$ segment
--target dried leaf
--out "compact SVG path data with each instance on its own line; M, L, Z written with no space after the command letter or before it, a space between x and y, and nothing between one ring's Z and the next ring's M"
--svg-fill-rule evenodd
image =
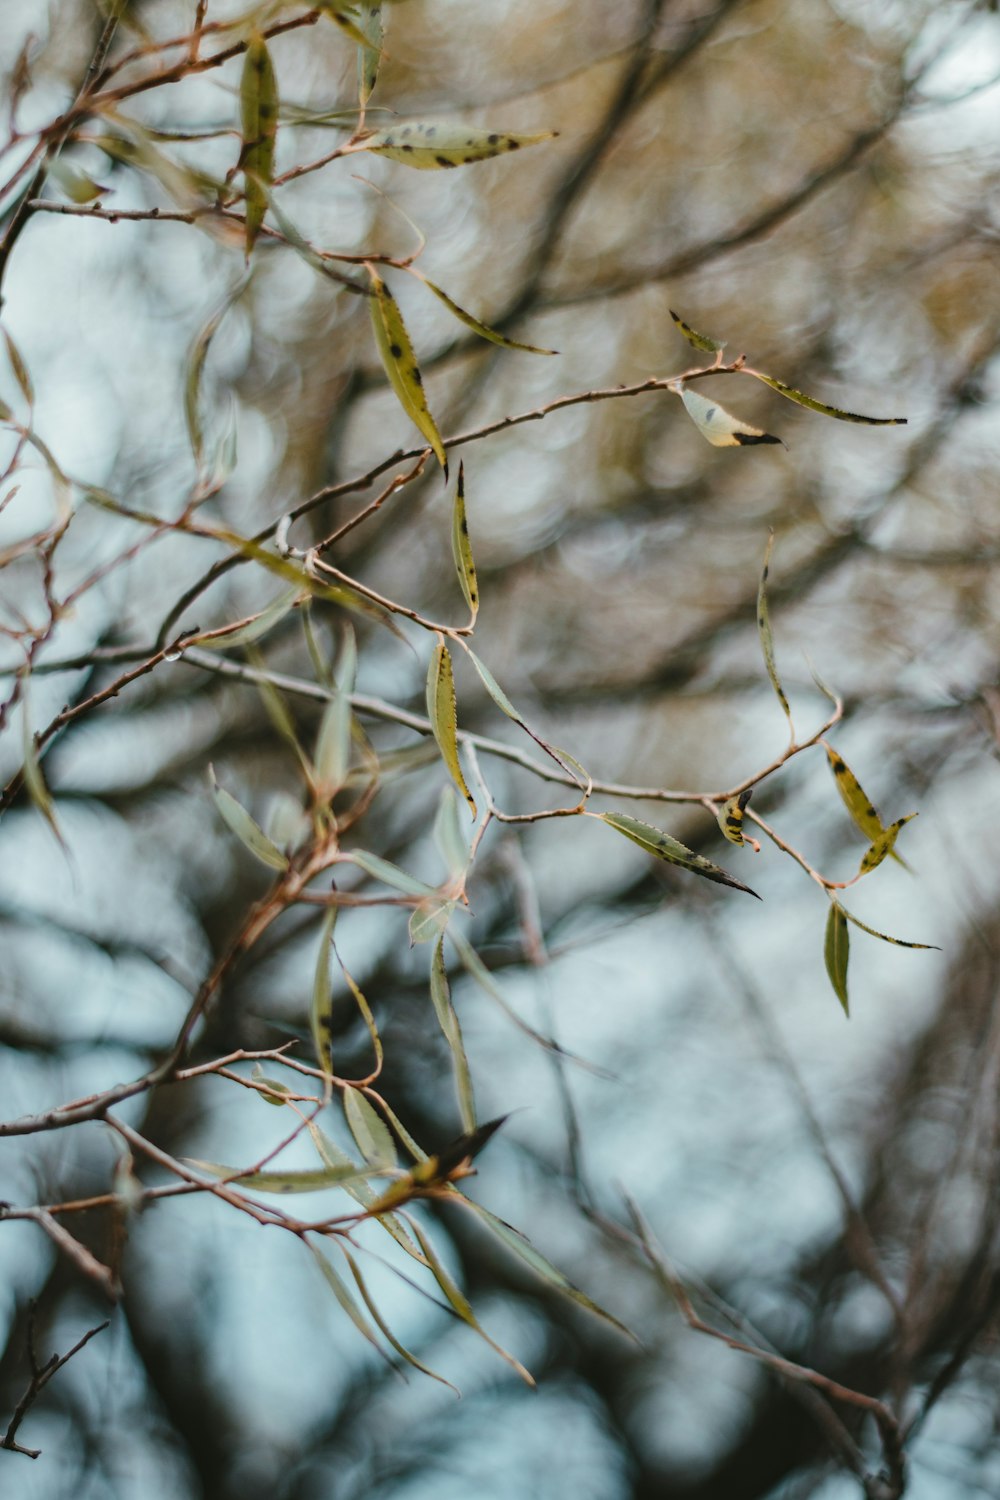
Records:
M673 310L669 309L670 315L677 328L689 343L695 348L703 352L720 353L726 346L724 342L719 342L699 333L688 324Z
M464 778L458 752L457 727L457 710L451 657L443 638L439 639L429 665L426 687L427 708L432 730L447 768L456 786L469 805L473 818L477 814L476 804Z
M411 167L421 169L446 169L485 160L554 138L559 132L549 131L527 135L517 135L447 122L427 122L413 121L374 132L361 143L359 148L389 157Z
M743 891L760 899L749 887L707 859L689 849L676 839L653 826L626 814L611 811L611 813L592 814L657 858L677 865L712 881Z
M681 385L675 389L680 396L691 419L708 442L717 447L745 446L759 444L782 444L782 439L744 423L720 405Z
M752 789L747 789L735 797L728 799L717 813L717 820L724 835L729 841L737 845L743 845L745 841L742 829L745 809L752 795Z
M794 739L794 731L789 703L777 672L767 593L770 561L774 540L773 530L769 536L758 590L757 605L757 625L766 668L772 686L788 721L790 733Z
M448 469L444 446L424 393L422 377L410 339L395 299L373 266L365 262L371 281L372 295L369 299L371 317L377 348L390 383L402 407L429 443L447 477Z
M464 463L460 463L452 523L452 545L453 557L460 584L471 615L470 625L475 622L479 608L479 595L475 564L468 530L464 491Z
M904 417L879 418L850 412L827 404L810 397L781 381L752 369L747 368L745 372L755 377L791 401L809 409L839 420L864 425L906 425L909 420Z
M833 902L830 907L825 934L824 955L827 972L834 990L843 1008L845 1015L849 1015L847 976L849 953L849 933L846 915L838 903Z

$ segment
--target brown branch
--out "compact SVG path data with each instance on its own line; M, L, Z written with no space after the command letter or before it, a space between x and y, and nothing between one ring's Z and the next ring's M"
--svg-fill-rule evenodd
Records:
M34 1345L34 1318L35 1308L33 1303L29 1313L28 1332L28 1352L31 1374L28 1386L24 1394L18 1402L4 1436L0 1443L0 1448L20 1453L32 1459L40 1458L41 1450L24 1447L16 1441L16 1434L22 1422L44 1388L58 1371L87 1345L90 1340L109 1326L108 1320L88 1330L68 1352L62 1356L52 1355L43 1365L39 1365Z

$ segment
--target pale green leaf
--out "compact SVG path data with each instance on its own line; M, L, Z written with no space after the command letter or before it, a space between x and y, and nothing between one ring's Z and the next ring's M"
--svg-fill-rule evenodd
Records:
M680 385L674 388L680 396L691 419L706 440L714 446L722 447L745 446L759 444L781 444L781 439L745 423L716 402Z
M340 1248L347 1260L359 1292L373 1320L389 1344L406 1363L417 1370L453 1390L456 1395L460 1394L455 1386L420 1360L397 1339L388 1326L371 1296L358 1265L348 1249L342 1244Z
M241 82L241 120L243 143L241 165L243 169L246 219L245 250L248 259L263 222L269 199L269 189L272 182L279 106L276 78L267 45L262 35L255 33L247 46Z
M49 178L54 179L61 190L70 201L76 204L92 202L111 190L108 186L98 183L78 166L58 156L49 159L47 170Z
M360 148L391 158L413 168L426 169L450 168L485 160L554 138L559 132L549 131L526 135L517 135L449 122L433 122L411 121L374 132L361 143Z
M361 1167L346 1160L341 1164L320 1169L283 1171L277 1170L241 1174L239 1168L200 1159L185 1158L190 1164L206 1174L223 1179L235 1179L232 1185L237 1188L284 1195L315 1192L334 1187L344 1187L348 1184L362 1180L371 1175L371 1167Z
M270 1105L282 1108L288 1101L288 1097L292 1091L287 1084L267 1077L258 1062L252 1070L251 1077L254 1082L264 1087L258 1091L258 1098ZM269 1092L262 1092L266 1088Z
M343 857L374 878L408 895L420 897L435 897L438 893L434 888L410 875L391 862L381 857L362 850L354 850Z
M376 346L390 384L404 410L430 445L447 477L448 469L444 446L424 393L422 377L411 342L396 300L373 266L366 263L371 282L372 294L368 299Z
M433 830L435 844L443 859L447 870L452 880L460 880L464 875L468 866L470 853L469 844L459 822L459 805L454 791L449 784L442 789Z
M845 1015L849 1015L847 979L849 952L849 933L846 915L838 903L832 901L825 931L824 956L826 969L835 993L843 1008Z
M386 1124L360 1090L351 1087L344 1090L343 1101L344 1111L348 1126L366 1162L374 1168L391 1168L399 1164L394 1140Z
M22 741L23 759L22 774L25 789L31 802L46 820L59 843L65 848L65 844L56 819L55 806L41 767L36 740L31 728L27 668L22 676L21 708L22 712Z
M430 975L430 992L438 1022L451 1052L461 1119L464 1131L470 1132L476 1129L477 1121L472 1080L459 1020L452 1001L444 958L443 935L438 939L433 952Z
M613 812L594 815L657 858L672 863L715 882L757 896L756 892L709 860L689 849L676 839L653 826L626 814Z
M385 1360L387 1358L380 1346L370 1325L362 1313L339 1274L321 1250L307 1241L318 1266L336 1299L360 1332Z
M357 27L368 44L358 48L358 73L359 103L364 110L376 85L381 60L384 31L381 4L363 4L360 9Z
M408 929L411 946L434 940L446 930L457 904L454 899L441 899L422 903L412 914L409 920Z
M321 930L313 983L310 1023L315 1053L319 1067L327 1074L332 1074L332 1038L333 1020L332 1016L333 998L330 974L330 954L334 929L338 914L338 908L334 906L325 915Z
M850 412L827 404L810 397L779 380L747 367L746 373L755 377L791 401L809 409L839 420L864 425L906 425L909 420L904 417L879 418Z
M203 454L204 438L200 414L200 390L205 365L210 345L224 317L243 293L249 283L249 273L244 273L226 295L198 333L189 351L184 389L184 410L190 445L196 462L200 467Z
M474 818L477 811L475 801L466 783L459 758L457 732L457 708L451 657L444 639L440 637L430 661L426 685L427 710L433 733L445 764L456 786L467 802Z
M302 600L304 594L296 585L281 592L267 607L245 624L237 624L222 633L213 633L210 638L196 637L188 643L200 645L209 650L225 650L236 646L252 644L262 638Z
M240 840L262 863L276 870L284 871L288 870L288 859L267 836L245 808L231 794L218 784L213 767L209 766L212 792L218 811L231 830Z

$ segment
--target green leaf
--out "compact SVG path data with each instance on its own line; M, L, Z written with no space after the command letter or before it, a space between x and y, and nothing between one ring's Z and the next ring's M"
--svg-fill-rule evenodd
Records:
M370 1036L376 1060L376 1067L380 1072L383 1061L383 1050L381 1041L369 1003L340 956L334 943L334 949L345 981L353 997Z
M320 1068L328 1075L332 1074L332 1016L333 998L329 962L334 929L338 914L338 907L331 907L324 918L314 974L310 1022L315 1054Z
M531 1388L535 1386L534 1379L521 1363L488 1335L479 1323L468 1300L444 1266L433 1245L418 1223L405 1214L406 1221L410 1224L438 1285L457 1315L472 1328L502 1357Z
M912 813L897 820L883 830L879 836L875 838L863 857L860 865L859 874L865 874L877 867L893 851L899 832L904 825L915 817L918 813Z
M347 1260L359 1292L373 1320L387 1341L400 1357L412 1367L449 1388L459 1395L458 1389L444 1377L422 1362L396 1338L386 1323L370 1294L357 1263L345 1245L341 1244L341 1250Z
M672 388L679 394L692 421L709 443L719 447L745 446L759 444L782 444L782 439L744 423L720 405L681 385Z
M511 1252L543 1280L586 1309L607 1322L634 1341L635 1336L624 1324L580 1290L529 1241L521 1232L474 1201L463 1197L463 1201Z
M220 1178L234 1178L233 1186L259 1192L272 1193L285 1195L320 1191L334 1187L342 1187L370 1176L373 1170L369 1167L361 1167L349 1161L333 1166L309 1170L270 1171L240 1175L240 1168L193 1158L185 1158L192 1166L212 1176Z
M384 35L384 26L380 4L365 4L361 6L357 28L366 40L367 45L359 47L358 60L359 103L364 110L376 85L381 60Z
M457 881L462 879L468 867L470 851L468 841L461 828L458 815L459 807L457 799L451 785L446 785L442 790L433 830L434 840L452 880Z
M26 667L22 675L21 707L22 713L22 741L23 759L22 774L25 789L31 802L47 821L60 845L65 849L65 843L57 822L54 803L45 780L38 754L37 744L31 726L28 692L28 672Z
M760 899L756 892L702 856L689 849L677 840L653 826L626 814L614 812L592 814L657 858L677 865L712 881L743 891Z
M471 1132L476 1129L477 1122L472 1081L458 1017L452 1002L443 949L443 933L438 939L433 952L430 975L430 993L439 1025L451 1051L461 1119L465 1131Z
M446 930L456 906L456 900L448 898L423 903L412 913L408 925L409 938L411 946L434 940Z
M276 78L266 42L260 33L254 33L245 53L240 92L243 145L240 163L243 169L246 218L245 251L248 260L266 213L273 173L279 106Z
M546 1051L576 1062L594 1071L603 1072L567 1050L555 1041L532 1028L512 1007L479 955L465 936L452 925L447 933L464 968L490 998L497 1004L504 1014L521 1032ZM603 1074L610 1078L612 1074Z
M350 762L352 717L350 697L338 688L333 688L321 720L315 752L315 767L318 795L321 801L329 802L342 787L347 777Z
M76 204L84 204L95 200L111 190L108 186L100 184L74 164L57 155L47 162L47 171L49 178L55 179L59 187L69 200Z
M289 868L288 859L267 836L253 818L231 794L217 783L213 766L209 765L212 792L218 811L231 830L241 841L262 863L276 870L285 871Z
M475 564L468 530L464 490L464 463L460 463L453 514L452 531L452 545L453 557L461 588L469 608L471 617L470 624L475 622L479 608L479 595Z
M457 709L451 657L444 639L440 638L430 661L426 685L427 710L433 733L446 766L456 786L468 803L473 817L477 814L476 803L465 781L458 753L457 726Z
M360 143L358 148L389 157L413 168L424 169L450 168L485 160L554 138L559 132L549 131L527 135L516 135L447 122L412 121L374 132Z
M390 1212L375 1214L377 1221L409 1256L426 1266L425 1258L397 1216ZM321 1158L327 1166L336 1169L348 1165L350 1160L314 1121L307 1121L307 1127ZM345 1191L369 1213L378 1196L365 1179L346 1179L343 1184ZM367 1168L365 1176L378 1175L383 1169ZM396 1125L395 1117L386 1105L387 1112Z
M288 1101L288 1097L292 1091L287 1084L267 1077L258 1062L252 1070L251 1077L254 1082L264 1086L269 1092L258 1091L258 1097L263 1102L276 1107L283 1107Z
M512 703L491 672L464 639L463 647L491 698L504 714L514 722L548 755L565 771L577 781L581 788L589 790L591 778L584 767L569 753L551 745L533 730Z
M825 931L824 957L826 969L835 993L843 1008L845 1015L849 1016L847 976L849 953L849 934L847 917L838 903L832 901Z
M402 407L432 448L447 478L448 470L446 454L441 437L424 394L423 382L411 341L395 299L373 266L366 262L372 289L369 305L376 346L389 381Z
M735 797L728 799L718 811L716 815L722 832L729 841L737 845L743 845L745 841L742 829L745 809L752 795L752 789L747 789Z
M689 325L672 309L668 309L673 322L684 337L693 347L703 352L720 353L726 346L724 342L719 342L699 333Z
M373 1331L351 1295L347 1287L326 1256L318 1248L307 1241L318 1266L338 1302L367 1341L376 1349L383 1359L387 1359L377 1340Z
M391 862L381 857L362 850L354 850L344 856L344 859L354 864L376 879L408 895L420 897L436 897L438 893L436 889L410 875Z
M190 445L196 462L201 467L203 455L204 437L200 415L200 389L209 347L223 319L249 284L249 273L244 273L214 311L196 337L189 352L184 390L184 410Z
M208 650L226 650L236 646L252 644L261 639L305 597L296 585L282 592L263 610L250 621L242 625L237 624L222 633L213 633L210 638L196 637L188 643L197 644Z
M759 584L757 602L757 625L766 668L771 684L788 721L790 733L794 736L791 711L788 700L778 675L775 658L773 636L770 618L767 590L770 562L774 541L773 530L769 536Z
M366 1162L374 1168L392 1168L399 1164L394 1140L387 1126L368 1100L358 1089L351 1087L344 1091L343 1101L344 1111L348 1126Z
M848 921L875 938L893 945L916 950L925 950L942 951L938 945L934 945L899 939L867 925L843 906L841 910Z
M371 44L368 38L356 20L352 18L351 12L355 7L343 8L337 5L334 0L316 0L315 8L325 14L353 41L361 48L367 50Z
M416 277L440 300L459 321L470 328L481 337L500 346L523 352L528 352L539 355L556 355L558 351L531 345L509 338L465 310L425 275L412 266L407 268Z
M878 418L850 412L819 401L777 379L747 367L745 372L761 381L791 401L809 409L839 420L864 425L907 425L908 419L904 417Z

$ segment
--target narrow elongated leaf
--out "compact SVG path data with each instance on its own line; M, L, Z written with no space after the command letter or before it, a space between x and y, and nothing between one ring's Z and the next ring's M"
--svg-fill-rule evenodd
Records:
M362 1167L347 1161L339 1165L310 1170L276 1170L240 1175L240 1169L232 1166L191 1158L184 1158L193 1166L209 1175L220 1178L234 1178L233 1187L260 1192L286 1195L320 1191L333 1187L343 1187L350 1183L364 1180L372 1175L371 1166Z
M287 857L267 836L249 813L231 794L218 784L213 767L209 766L212 793L218 810L224 821L240 840L262 863L276 870L287 871L289 864Z
M309 1247L323 1276L341 1306L364 1337L378 1352L382 1358L389 1362L374 1333L339 1274L322 1251L310 1243Z
M432 887L410 875L391 862L381 857L362 850L354 850L344 857L374 878L408 895L420 897L433 897L439 893Z
M728 799L717 813L717 820L724 835L729 841L737 845L743 845L745 841L743 831L744 811L752 795L752 789L747 789L736 797Z
M352 716L350 697L335 686L322 717L315 752L315 765L318 797L328 803L342 787L346 779L350 763Z
M877 867L893 851L899 832L904 825L918 814L912 813L895 821L883 830L881 834L874 839L861 861L859 873L865 874Z
M589 794L591 779L585 768L569 753L550 744L534 731L515 707L492 673L467 643L463 640L464 649L491 698L504 714L514 722L565 771L577 780L580 787Z
M65 844L56 818L55 807L40 764L36 741L31 726L28 693L27 668L23 677L21 698L23 759L22 774L25 789L31 802L46 820L59 843L65 848Z
M849 953L849 934L847 918L839 903L833 902L830 908L825 933L824 954L826 969L835 993L843 1008L845 1015L849 1015L847 976Z
M222 634L214 634L208 639L196 637L188 644L200 645L209 650L225 650L235 646L252 644L261 639L305 597L299 587L292 587L278 595L267 607L245 625L236 625Z
M375 1057L377 1069L381 1070L383 1059L383 1048L371 1009L365 996L344 963L334 944L334 949L345 981L353 997L370 1036Z
M387 1126L365 1096L357 1088L349 1088L344 1091L343 1101L344 1111L348 1126L366 1162L376 1168L391 1168L397 1165L398 1159L394 1140Z
M535 1380L520 1362L487 1334L478 1321L468 1300L444 1266L434 1247L418 1223L406 1216L434 1275L436 1281L457 1315L472 1328L502 1357L531 1388L535 1386Z
M262 35L256 33L251 39L245 54L240 93L243 146L241 165L243 169L246 219L245 252L248 259L263 222L269 199L268 191L272 182L279 107L276 78L267 45Z
M367 49L371 46L368 38L354 15L355 7L344 7L337 4L335 0L317 0L316 8L325 14L354 42L362 49Z
M389 157L411 167L421 169L446 169L485 160L554 138L559 132L549 131L526 135L518 135L446 122L429 122L413 121L374 132L361 143L359 148Z
M553 1286L570 1299L607 1322L634 1341L635 1336L622 1322L579 1289L518 1230L473 1200L462 1198L473 1212L510 1251L544 1281Z
M473 315L459 305L438 286L414 267L408 267L410 273L418 278L449 310L456 318L483 338L498 345L515 350L541 355L556 355L558 351L529 344L515 340L501 333Z
M333 933L338 914L338 907L330 907L322 924L314 976L310 1021L315 1053L319 1067L327 1074L332 1074L332 1014L333 998L330 974L330 955Z
M594 815L657 858L677 865L712 881L743 891L760 899L752 889L705 858L684 846L681 842L653 826L626 814L614 812Z
M366 39L367 45L359 47L358 60L358 74L359 102L362 110L366 107L376 84L381 60L384 31L381 4L363 4L359 12L358 29Z
M675 312L669 308L670 315L677 328L688 342L695 348L703 352L719 353L726 347L725 343L717 341L696 331Z
M439 639L429 665L426 687L427 708L432 730L446 766L455 784L469 805L473 818L477 814L476 804L464 778L458 752L457 727L457 709L451 656L443 639Z
M98 183L75 164L57 156L50 159L47 164L48 177L55 180L62 191L71 202L81 204L93 201L111 190L108 186Z
M3 329L3 337L9 362L22 395L28 407L33 408L35 400L35 396L33 384L27 365L18 347L7 330Z
M422 1362L396 1338L382 1316L369 1291L355 1259L342 1243L341 1250L347 1260L359 1292L374 1322L393 1349L407 1364L447 1387L459 1395L458 1389L444 1377Z
M457 881L464 877L469 861L469 843L459 823L459 805L452 787L447 784L442 790L433 831L434 840L452 880Z
M872 841L877 840L884 831L879 814L861 786L857 778L837 751L825 744L828 761L842 799L856 826Z
M809 409L839 420L862 425L906 425L909 420L905 417L880 418L850 412L819 401L775 378L747 368L746 373L752 375L791 401Z
M769 679L789 724L789 730L794 739L794 730L789 702L782 685L777 671L767 592L770 562L774 539L773 530L769 536L759 584L757 602L757 623L761 646Z
M189 353L185 380L184 399L185 418L192 452L197 464L201 466L204 443L200 412L200 392L203 373L210 345L222 321L248 285L249 275L243 274L209 318L196 337Z
M475 622L479 607L479 592L475 565L468 528L464 492L464 463L460 463L453 513L452 530L452 545L453 557L460 584L471 615L471 623Z
M781 439L745 423L720 405L681 385L677 390L692 421L708 442L714 446L725 447L744 446L760 444L782 444Z
M460 1023L452 1001L443 952L444 935L438 938L433 953L430 976L430 993L439 1025L451 1051L462 1125L467 1132L475 1131L477 1121L471 1075L463 1041Z
M901 946L908 949L942 951L937 945L903 940L885 933L866 924L844 907L840 907L841 910L848 921L873 937L895 946Z
M376 1212L373 1216L408 1255L425 1267L427 1262L405 1227L396 1215L390 1212ZM308 1130L324 1164L332 1168L340 1168L348 1165L351 1161L314 1121L307 1121ZM346 1192L367 1212L371 1212L379 1196L366 1180L347 1178L343 1184ZM367 1168L366 1176L381 1175L390 1169Z
M410 338L395 299L370 262L366 264L371 281L372 295L369 299L370 312L377 349L391 386L404 410L428 442L447 476L448 471L446 454L441 437L427 402L423 387L423 381Z

